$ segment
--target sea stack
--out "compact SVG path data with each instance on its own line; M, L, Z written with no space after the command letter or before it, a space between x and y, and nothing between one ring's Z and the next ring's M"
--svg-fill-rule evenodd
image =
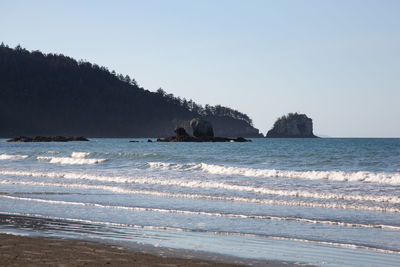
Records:
M193 130L193 136L200 138L209 137L214 137L214 133L213 128L210 122L204 120L199 118L195 118L190 121L190 126Z
M312 119L308 117L304 114L292 113L283 116L277 119L277 120L274 124L273 129L269 130L266 137L269 138L318 138L313 133L313 124Z
M157 142L251 142L251 140L246 139L242 137L235 138L221 137L215 137L213 129L211 123L202 119L197 118L190 120L190 126L192 127L194 136L190 136L183 127L178 127L174 129L175 136L167 137L163 139L159 138L158 137Z

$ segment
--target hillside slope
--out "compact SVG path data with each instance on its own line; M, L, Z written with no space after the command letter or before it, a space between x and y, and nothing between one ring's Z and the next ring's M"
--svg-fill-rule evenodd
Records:
M30 52L18 46L14 50L2 44L0 48L0 137L10 137L22 135L82 135L90 137L157 137L171 135L174 127L184 124L189 120L195 117L207 117L214 125L216 135L229 136L259 137L258 130L253 127L251 120L248 116L235 110L220 106L213 107L208 105L204 108L190 100L181 99L166 93L161 89L156 92L151 92L138 86L134 79L111 72L106 68L88 62L78 61L64 55L44 54L39 51Z

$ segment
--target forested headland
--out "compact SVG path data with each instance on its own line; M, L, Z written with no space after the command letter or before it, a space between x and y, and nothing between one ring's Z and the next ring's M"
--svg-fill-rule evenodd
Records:
M0 47L0 137L12 137L22 135L32 136L39 135L58 135L71 136L75 135L91 137L158 137L170 135L175 127L180 126L188 127L189 120L198 117L204 118L213 124L215 135L222 136L262 137L258 130L253 127L252 120L245 114L231 108L219 105L213 106L207 105L203 106L192 101L169 94L162 89L152 92L139 86L135 79L109 70L105 67L59 54L46 54L39 51L29 51L19 46L10 48L2 43Z

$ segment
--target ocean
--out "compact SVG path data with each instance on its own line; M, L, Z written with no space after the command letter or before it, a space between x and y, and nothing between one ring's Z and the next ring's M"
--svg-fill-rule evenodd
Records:
M324 266L400 266L400 139L371 139L320 138L316 139L254 139L248 143L151 143L144 139L134 139L140 142L128 142L133 139L92 139L88 142L46 143L10 143L0 140L0 232L34 236L70 238L109 242L221 254L246 259L268 259L308 263Z

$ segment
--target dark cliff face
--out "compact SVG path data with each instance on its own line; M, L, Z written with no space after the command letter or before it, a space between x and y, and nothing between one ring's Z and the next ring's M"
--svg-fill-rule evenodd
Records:
M289 114L278 119L274 124L273 128L267 133L266 137L271 138L314 138L318 137L313 134L313 123L311 118L309 118L304 114L293 113L289 113Z
M260 131L242 120L236 120L232 118L228 117L224 117L206 116L204 119L211 122L213 126L215 136L238 137L238 136L243 137L254 138L265 137L259 132Z
M259 130L255 128L245 121L236 119L226 116L202 116L200 118L209 122L212 124L214 136L237 137L256 138L260 138L265 137L259 131ZM190 125L190 120L175 121L175 127L183 127L190 135L194 135L193 130ZM169 128L169 132L164 137L169 135L173 129Z
M192 118L210 116L210 120L217 129L226 127L232 130L230 135L235 136L252 137L241 133L246 133L247 127L252 131L257 131L251 124L251 119L245 114L227 107L217 106L213 107L208 105L204 107L193 102L173 96L160 89L156 92L151 92L137 85L136 81L128 76L119 75L103 67L88 62L78 61L66 56L54 54L44 54L39 51L30 52L20 47L12 49L2 44L0 48L0 137L31 136L58 136L117 137L162 137L167 136L184 121L188 121Z

